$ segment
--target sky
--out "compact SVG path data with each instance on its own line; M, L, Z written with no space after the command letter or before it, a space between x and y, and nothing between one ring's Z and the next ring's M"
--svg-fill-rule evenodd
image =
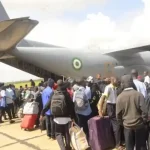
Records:
M144 45L150 43L150 1L148 0L84 0L23 0L1 0L11 19L12 18L21 17L25 16L29 16L33 19L40 21L38 25L26 38L27 39L34 40L56 45L63 46L71 48L88 48L93 49L97 48L99 49L103 48L110 49L121 49ZM8 80L20 80L20 75L17 75L17 79L14 78ZM28 78L27 73L24 77Z

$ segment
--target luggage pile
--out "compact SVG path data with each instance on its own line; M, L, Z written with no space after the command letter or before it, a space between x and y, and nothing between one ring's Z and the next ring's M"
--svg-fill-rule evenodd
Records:
M30 130L32 130L34 127L36 120L38 116L39 109L38 105L40 105L32 99L33 100L31 100L27 102L26 103L23 108L23 114L24 116L21 123L21 129Z

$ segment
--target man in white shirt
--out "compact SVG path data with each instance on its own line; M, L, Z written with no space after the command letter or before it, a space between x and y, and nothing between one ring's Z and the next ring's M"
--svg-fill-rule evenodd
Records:
M121 142L120 135L121 137L120 126L118 122L117 123L116 114L116 108L117 92L117 87L116 87L118 82L117 78L113 77L111 77L111 83L105 87L104 93L103 94L101 98L101 100L103 103L103 104L100 109L100 113L99 111L100 116L103 116L102 109L102 108L104 104L105 98L107 101L106 109L107 111L107 115L109 116L112 126L113 132L115 139L115 144L117 145L115 145L117 149L121 148Z
M144 71L144 83L146 83L150 84L150 78L147 71Z
M134 83L136 87L137 91L143 94L144 98L147 96L147 92L145 84L137 79L138 77L138 71L135 69L134 68L131 72L131 73L133 80Z
M10 102L11 101L7 101L7 98L6 98L8 94L8 92L6 92L6 87L2 86L4 87L1 87L1 92L0 93L1 97L0 98L0 103L1 101L0 106L3 114L3 110L4 112L5 110L8 115L10 124L11 123L12 123L16 122L12 120L12 114L11 116L10 106L7 106L10 104L6 104Z

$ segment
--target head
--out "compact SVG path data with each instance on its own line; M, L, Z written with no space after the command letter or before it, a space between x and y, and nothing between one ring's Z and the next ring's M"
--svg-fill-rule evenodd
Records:
M148 75L148 71L144 71L144 77Z
M2 86L1 89L2 90L6 90L6 86Z
M21 87L20 85L20 89L23 89L22 85Z
M60 78L57 82L57 89L61 89L61 91L64 85L62 78L61 80Z
M2 82L0 82L0 87L4 86L4 83Z
M110 80L112 85L117 86L118 83L118 79L115 77L111 77Z
M111 83L111 79L109 78L105 78L104 81L105 84L107 85Z
M8 85L6 85L5 88L8 89L11 87Z
M99 74L97 74L96 79L100 80L101 79L101 75Z
M131 75L124 75L123 77L122 75L121 82L122 89L133 87L133 83L134 85L133 80L133 79Z
M8 88L12 88L12 85L10 84L9 83Z
M136 69L132 69L131 74L133 79L137 79L138 75L138 71Z
M121 82L122 81L118 80L117 85L117 87L120 87L121 86Z
M35 86L34 88L34 92L37 92L39 90L38 87Z
M44 82L43 87L46 88L48 84L48 82Z
M72 89L70 88L72 87L70 82L66 82L64 83L68 89Z
M81 86L85 87L86 85L85 79L83 78L81 78L77 81L79 86Z
M51 87L53 87L55 82L54 81L53 79L49 78L47 82L49 87L53 88Z
M90 76L85 80L89 83L93 83L94 82L94 78L91 76Z
M144 82L144 78L143 77L139 75L137 78L139 81Z
M15 85L12 84L12 87L15 88Z

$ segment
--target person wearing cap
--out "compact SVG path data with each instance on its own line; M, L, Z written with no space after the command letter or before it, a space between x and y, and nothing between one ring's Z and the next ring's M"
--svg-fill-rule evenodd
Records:
M148 95L147 94L146 85L142 82L137 79L138 77L138 71L135 69L134 68L131 72L131 73L133 80L134 85L135 84L137 91L143 94L144 98Z
M117 98L116 109L116 116L119 123L119 124L124 126L124 134L125 138L126 150L134 150L134 146L136 149L137 150L146 150L146 131L145 124L147 121L147 110L145 105L144 96L139 92L133 89L132 84L133 86L133 80L131 75L124 75L121 80L123 91Z

